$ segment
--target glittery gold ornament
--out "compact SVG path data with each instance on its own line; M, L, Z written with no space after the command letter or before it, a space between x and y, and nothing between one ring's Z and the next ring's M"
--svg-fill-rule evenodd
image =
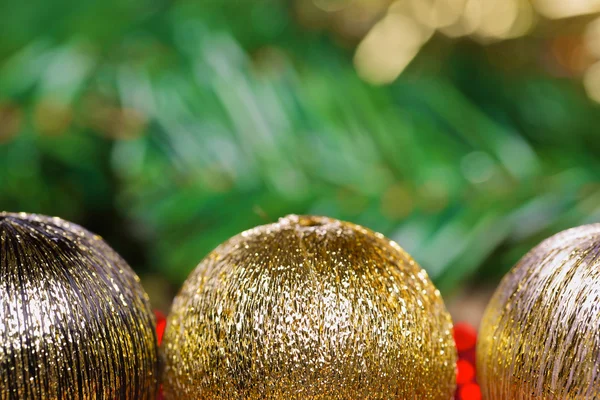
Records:
M163 342L165 365L163 387L166 399L195 400L268 399L281 400L432 399L449 400L454 392L456 351L451 334L452 324L439 293L421 268L396 244L381 235L356 225L322 217L287 216L277 223L258 227L235 236L208 255L191 275L174 301Z
M103 240L80 227L60 219L36 215L0 213L0 400L57 399L120 399L142 400L155 398L157 387L157 347L153 324L154 318L146 295L133 271Z
M488 306L481 327L477 352L477 369L484 400L569 400L600 399L600 223L567 230L544 241L525 256L503 280Z

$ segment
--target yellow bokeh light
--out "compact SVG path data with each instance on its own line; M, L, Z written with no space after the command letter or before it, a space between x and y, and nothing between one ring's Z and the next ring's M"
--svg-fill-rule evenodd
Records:
M517 16L512 26L508 32L504 36L505 39L520 37L525 35L530 32L535 25L537 21L537 14L534 10L529 0L519 0L518 3L518 9Z
M483 13L482 0L467 0L460 18L456 23L447 27L440 28L441 32L450 37L457 37L469 35L475 32L480 25L481 25Z
M511 29L517 18L519 10L518 0L480 0L481 20L476 30L476 34L481 37L488 38L503 38Z
M393 82L402 72L418 53L424 43L431 37L432 31L407 15L397 12L389 12L384 18L375 25L359 45L355 54L354 61L358 74L367 81L374 84L384 84Z
M441 32L450 37L457 37L470 35L474 35L484 41L506 39L522 36L529 32L535 21L535 14L528 0L467 0L463 8L460 17L455 23L448 26L439 28Z
M449 26L457 22L464 10L467 0L409 0L412 11L415 17L421 23L433 29Z
M600 62L595 63L586 72L583 80L586 92L590 98L596 102L600 103Z
M588 24L585 34L585 45L588 52L593 56L600 57L600 17Z
M537 10L543 15L549 18L555 19L564 18L594 13L600 11L600 0L533 0L533 3Z
M368 32L375 22L379 20L385 13L390 5L391 0L355 0L346 2L351 6L343 7L333 12L329 13L330 19L330 25L335 32L345 37L360 39ZM342 0L326 0L332 3L331 8L334 3L345 4Z

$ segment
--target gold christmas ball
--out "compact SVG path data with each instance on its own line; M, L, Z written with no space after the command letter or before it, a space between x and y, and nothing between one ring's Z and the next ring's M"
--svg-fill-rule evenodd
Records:
M0 400L51 399L129 399L134 400L155 399L157 388L157 366L158 352L154 328L154 319L147 296L141 286L138 278L125 261L100 238L80 227L60 219L28 214L0 213Z
M477 367L483 398L490 400L569 400L600 399L600 223L571 229L558 234L544 241L528 253L503 280L488 306L481 326L477 351Z
M258 227L239 234L221 245L204 259L188 279L175 299L168 319L163 346L165 366L163 388L166 399L222 400L241 399L311 400L430 399L449 400L454 392L456 351L451 332L452 324L439 292L416 262L395 243L381 235L357 225L323 217L289 216L273 224Z

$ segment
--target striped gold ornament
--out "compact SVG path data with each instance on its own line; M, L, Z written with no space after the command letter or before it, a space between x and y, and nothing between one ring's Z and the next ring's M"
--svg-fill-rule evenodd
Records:
M138 278L125 261L100 238L80 227L60 219L28 214L0 213L0 400L59 399L96 399L155 400L157 388L157 347L154 329L154 319L147 296L141 286Z
M481 326L477 351L477 370L484 400L591 400L600 399L600 223L567 230L544 241L528 253L503 280L488 306Z
M451 332L452 324L439 292L415 261L395 243L381 235L357 225L323 217L289 216L273 224L258 227L239 234L223 244L206 257L188 279L172 305L163 342L165 365L163 388L166 399L188 400L356 400L393 399L450 400L454 393L456 352Z

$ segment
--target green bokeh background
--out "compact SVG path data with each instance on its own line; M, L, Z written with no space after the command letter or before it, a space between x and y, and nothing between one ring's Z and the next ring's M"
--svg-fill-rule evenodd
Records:
M547 43L556 33L546 28L514 41L484 44L435 36L402 75L391 85L373 86L359 78L352 63L355 42L343 40L329 29L314 29L299 21L290 1L179 1L141 0L2 2L0 33L0 209L62 216L102 235L139 272L157 305L163 308L194 266L215 246L236 233L290 213L326 215L363 224L399 242L425 268L446 296L468 285L494 285L516 260L542 239L562 229L600 220L600 113L577 78L553 73L545 60Z

